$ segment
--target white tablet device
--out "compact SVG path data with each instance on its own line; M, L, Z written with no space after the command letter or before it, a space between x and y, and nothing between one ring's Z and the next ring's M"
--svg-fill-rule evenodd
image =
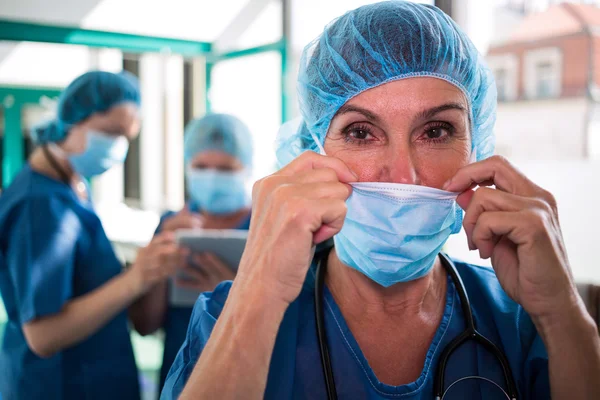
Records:
M245 248L247 236L248 232L243 230L180 230L176 232L176 241L179 246L188 248L194 253L209 252L214 254L234 271L237 271L241 257ZM178 287L172 278L169 284L169 301L170 305L175 306L185 307L194 305L201 292ZM178 276L185 278L185 273L181 272Z

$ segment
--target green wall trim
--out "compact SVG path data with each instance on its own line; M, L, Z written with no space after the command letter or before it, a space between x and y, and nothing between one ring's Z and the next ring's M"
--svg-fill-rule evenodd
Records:
M115 48L134 53L169 51L175 53L190 56L205 54L211 51L211 43L206 42L138 35L116 32L83 29L78 27L56 26L5 20L0 20L0 40L56 43L87 46L92 47L102 47Z
M24 162L23 157L23 143L21 131L21 107L16 105L10 108L5 108L4 112L5 124L3 155L3 167L2 171L3 187L7 187L22 167Z
M11 101L5 97L9 96L13 96L14 104L20 105L25 104L38 104L41 98L45 96L51 98L60 96L61 88L32 87L24 86L0 86L0 106L6 107L8 105L4 101Z
M281 52L284 47L284 40L279 40L279 41L258 46L244 49L231 51L218 54L213 54L209 55L209 61L213 63L230 59L253 55L261 53L274 51Z

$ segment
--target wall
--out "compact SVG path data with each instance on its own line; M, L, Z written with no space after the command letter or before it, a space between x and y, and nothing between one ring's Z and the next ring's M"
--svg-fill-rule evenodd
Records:
M591 108L590 118L590 122L587 134L587 157L593 160L600 160L600 104L596 103Z
M561 95L564 97L573 97L585 94L585 87L587 82L589 59L589 39L583 33L571 36L524 43L512 43L490 49L488 56L510 53L518 57L518 88L519 98L524 97L524 66L525 54L530 51L548 47L558 47L562 53L563 64L562 75L562 88Z
M585 125L587 108L585 98L537 100L502 103L498 104L498 110L496 128L496 144L497 153L516 160L571 160L583 158L586 138Z
M547 162L515 162L516 166L535 183L551 192L557 200L561 227L571 267L576 281L581 282L593 282L600 285L600 268L598 268L598 226L600 226L600 189L597 183L600 175L600 161L564 161L558 162L551 161ZM466 242L466 236L463 232L450 238L447 244L447 252L455 257L480 265L490 265L489 260L480 260L477 251L469 251Z

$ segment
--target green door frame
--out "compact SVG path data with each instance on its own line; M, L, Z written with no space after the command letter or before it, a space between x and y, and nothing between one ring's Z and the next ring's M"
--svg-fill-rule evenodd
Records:
M24 162L24 158L22 128L22 106L40 104L43 97L54 98L60 94L60 89L54 88L40 88L13 86L0 86L0 105L3 109L5 122L4 127L4 142L2 158L2 181L3 187L7 187L11 182L14 177L22 167Z
M286 122L289 117L288 85L287 85L289 33L289 20L287 0L282 0L284 5L283 22L283 38L276 42L250 48L221 53L215 51L211 43L196 41L84 29L77 27L58 26L14 21L0 19L0 40L39 42L78 45L102 48L113 48L132 53L161 52L165 51L190 57L195 56L205 56L206 72L205 97L207 113L211 108L210 101L207 95L211 85L212 70L217 62L273 51L279 52L281 56L281 121ZM23 104L39 102L39 98L47 93L57 94L55 89L4 87L0 89L0 100L12 95L15 103L8 107L5 104L5 128L2 181L4 188L8 185L23 164L23 156L21 128L21 108ZM36 100L25 102L24 98ZM7 104L11 104L10 96ZM37 96L38 92L43 94Z

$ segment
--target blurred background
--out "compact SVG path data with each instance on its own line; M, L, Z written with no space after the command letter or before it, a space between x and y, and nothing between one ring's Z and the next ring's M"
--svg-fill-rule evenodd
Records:
M29 134L32 125L52 116L60 90L81 73L94 68L110 71L128 70L140 78L142 91L142 133L131 146L125 166L113 169L92 182L94 200L108 235L124 260L135 258L135 248L150 240L162 211L181 208L185 201L182 129L189 120L211 111L235 114L248 125L254 136L255 180L275 170L273 143L280 123L297 116L295 81L301 50L334 16L372 1L348 0L227 0L216 2L185 0L155 1L129 0L0 0L0 189L7 186L24 163L33 147ZM420 2L438 5L461 25L487 59L498 83L497 153L508 157L532 180L553 193L558 201L563 231L576 281L600 283L600 270L594 250L599 234L590 227L600 226L600 51L600 1L500 0L434 0ZM134 337L137 360L144 374L145 395L152 399L162 354L160 336ZM446 247L450 255L485 265L476 252L469 252L463 234L451 238ZM0 300L0 338L5 315Z

